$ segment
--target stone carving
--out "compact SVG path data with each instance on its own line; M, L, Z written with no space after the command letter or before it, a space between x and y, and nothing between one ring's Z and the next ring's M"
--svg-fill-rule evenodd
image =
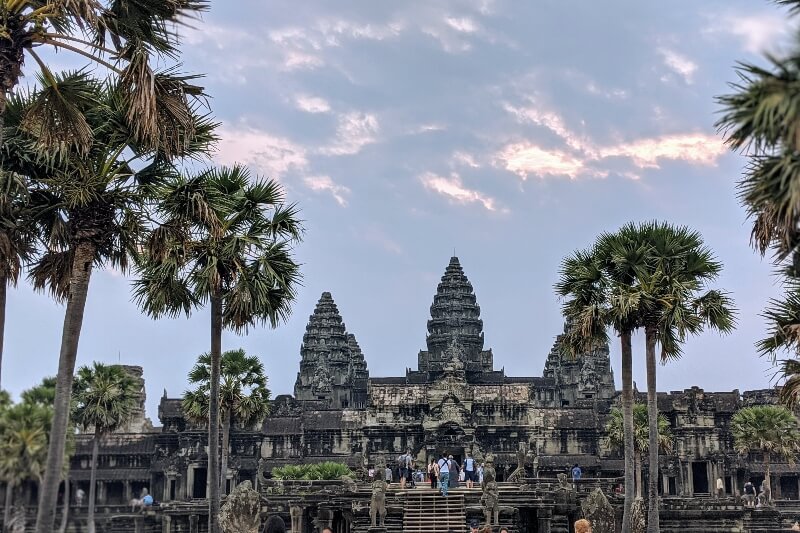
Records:
M496 472L493 464L494 458L490 453L486 458L486 463L484 469L484 476L482 488L483 492L481 499L482 506L486 524L495 525L499 524L499 490L496 481Z
M10 533L24 533L26 525L26 515L24 506L13 506L12 517L7 528Z
M372 484L372 494L370 504L370 518L372 527L376 527L379 517L380 526L383 527L385 523L386 512L385 497L387 485L383 478L384 477L383 470L376 471L376 479Z
M583 361L580 372L578 386L579 390L584 391L593 391L596 389L597 381L597 375L595 358L591 356L582 357Z
M325 364L319 364L314 372L312 390L316 393L329 392L332 390L333 382L333 378L330 371Z
M302 532L304 527L303 520L304 511L303 507L297 505L293 505L290 507L291 529L293 533L298 532Z
M600 488L596 488L583 503L582 506L584 516L592 523L592 533L615 533L615 511Z
M633 503L631 509L631 533L646 533L646 522L647 508L643 498L636 498Z
M567 475L564 473L558 473L557 477L559 485L557 490L562 491L571 491L572 489L569 483Z
M221 528L224 533L258 533L260 525L260 495L252 489L250 481L244 481L238 485L227 498L220 511L219 520Z
M518 482L522 480L525 476L525 468L526 460L528 453L526 442L520 441L518 445L517 458L517 467L514 471L509 477L509 481L514 482Z

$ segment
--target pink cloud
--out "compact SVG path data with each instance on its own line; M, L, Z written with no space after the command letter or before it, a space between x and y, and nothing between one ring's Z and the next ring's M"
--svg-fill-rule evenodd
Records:
M295 143L286 138L274 135L268 132L240 124L234 127L224 123L217 131L220 137L215 158L218 162L225 164L242 163L250 165L269 176L278 178L285 174L291 169L303 171L309 166L305 147Z
M505 169L518 175L524 180L530 175L541 177L552 176L567 176L574 179L581 175L592 174L597 175L597 171L587 168L585 161L581 158L559 150L547 150L526 141L508 145L495 156Z
M688 163L709 166L713 166L720 157L728 151L718 137L700 133L667 135L655 138L646 138L599 149L600 158L615 157L629 157L638 168L659 168L659 160L680 160Z
M474 203L479 203L486 209L490 211L497 211L496 201L492 198L476 190L470 189L464 186L459 176L454 173L449 177L440 176L431 172L427 172L419 177L425 188L444 196L457 203L463 204Z
M346 195L349 195L350 189L344 186L337 184L328 176L324 175L320 176L309 176L304 178L303 181L311 190L321 192L329 192L340 206L345 207L347 206L347 202Z

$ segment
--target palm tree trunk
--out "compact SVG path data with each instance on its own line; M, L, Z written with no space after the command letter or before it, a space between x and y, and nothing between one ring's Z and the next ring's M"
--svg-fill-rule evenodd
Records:
M96 489L96 474L99 449L100 432L96 427L95 430L92 451L89 494L87 523L88 529L88 533L95 533L95 511Z
M764 486L769 489L769 501L768 503L772 501L771 491L770 466L770 452L764 452L764 463L765 475Z
M646 362L647 384L648 438L649 466L648 491L648 510L647 533L659 533L660 529L658 488L659 472L658 412L656 378L656 351L657 331L652 327L648 327L646 331Z
M208 464L209 510L209 533L220 533L218 518L220 509L220 495L219 444L220 433L219 416L219 395L221 356L222 319L222 300L218 290L210 297L211 309L211 369L209 399L209 441Z
M642 456L640 452L636 451L634 460L635 466L635 480L636 486L635 495L637 499L642 497Z
M68 519L70 504L70 481L68 476L64 481L64 488L65 486L63 501L63 506L61 522L59 529L59 533L65 533L68 523Z
M623 332L620 336L621 343L622 391L623 437L625 472L625 488L622 533L631 533L631 508L634 498L634 459L633 394L632 359L632 349L631 332Z
M10 482L7 485L6 490L4 507L3 526L3 531L9 531L9 522L11 519L11 511L13 504L13 499L14 483Z
M8 279L5 275L0 275L0 389L2 382L2 361L4 341L5 318L6 312L7 289ZM0 129L2 129L1 124Z
M221 494L224 496L228 494L228 455L230 454L231 446L231 413L227 409L222 412L224 419L222 423L222 466L220 469L220 478L219 482Z
M89 284L96 248L92 243L82 242L75 249L70 280L70 285L63 327L54 406L54 413L48 449L48 456L37 513L35 533L52 533L54 528L58 486L62 476L66 438L74 370Z
M221 495L227 495L227 482L228 457L230 446L230 436L231 416L227 409L222 411L223 420L222 449L220 485Z

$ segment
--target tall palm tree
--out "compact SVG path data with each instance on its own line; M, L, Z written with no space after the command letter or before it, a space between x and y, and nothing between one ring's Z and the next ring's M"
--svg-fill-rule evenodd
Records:
M634 283L638 288L640 298L638 303L645 334L647 383L647 402L649 427L649 468L647 529L649 533L659 533L659 510L658 493L659 477L657 416L658 418L656 348L660 344L662 363L681 357L683 343L689 335L697 335L707 327L727 334L734 326L734 312L731 299L722 291L706 289L706 284L718 277L722 267L704 243L700 234L685 227L678 227L662 222L628 223L616 233L613 245L621 250L632 248L645 250L645 258L636 273Z
M95 533L96 468L100 442L103 437L128 422L134 414L138 403L139 390L134 379L123 367L116 365L106 365L95 362L92 367L84 366L78 370L74 386L75 401L76 405L74 419L85 431L93 431L92 453L87 523L89 533Z
M0 142L3 138L2 129L7 100L19 82L26 57L34 59L42 76L54 89L40 94L39 105L29 111L28 118L32 125L41 121L46 123L47 132L44 139L51 147L61 143L70 144L82 151L88 151L92 142L93 129L83 118L75 99L74 86L67 84L62 86L37 51L38 47L45 45L77 54L94 64L104 66L120 90L125 110L125 119L138 143L153 146L160 143L165 125L171 122L182 122L187 129L191 124L191 114L182 103L183 93L200 91L190 84L191 77L181 76L172 68L157 70L154 65L177 60L180 42L177 31L181 21L199 14L207 8L207 0L69 0L0 0L0 135Z
M622 529L623 533L631 533L631 508L634 498L634 472L635 468L633 406L634 402L632 368L632 334L643 325L640 309L641 292L635 283L637 274L644 264L648 247L629 242L620 242L613 233L604 233L598 237L593 246L586 250L576 252L562 261L559 281L555 286L556 293L564 300L562 312L567 321L567 329L562 342L562 348L571 356L579 356L592 350L597 343L607 343L609 328L621 339L622 395L621 399L624 431L625 493Z
M737 451L742 454L763 453L766 486L771 488L770 471L770 462L773 455L782 456L792 464L800 448L800 429L797 418L786 408L782 406L763 405L746 407L737 411L731 419L731 432L734 439L734 446Z
M153 317L187 315L198 306L210 303L211 327L209 405L209 532L219 533L220 482L219 457L219 420L221 341L223 328L241 332L258 323L265 323L274 328L289 316L300 274L298 265L292 257L292 245L300 240L302 231L295 205L284 205L284 193L277 181L252 179L245 167L235 166L230 168L210 169L189 178L177 177L156 189L160 199L157 214L162 222L152 232L140 255L140 279L134 282L134 298L145 312Z
M27 479L34 479L40 483L46 460L48 438L46 427L52 415L46 408L32 404L21 403L6 408L0 416L0 477L6 484L6 489L3 524L9 523L15 488Z
M0 373L2 369L7 290L9 286L16 286L23 264L29 261L32 257L34 246L34 235L28 190L29 184L25 177L12 172L5 172L0 169Z
M648 420L648 408L646 404L636 403L634 407L634 446L636 470L636 497L642 497L642 455L648 452L650 444L650 426ZM610 448L620 450L624 449L624 426L622 412L619 408L613 408L605 428L607 444ZM658 450L669 453L672 449L673 439L669 422L663 414L658 414L657 428Z
M226 494L226 479L230 442L230 432L232 423L248 428L261 421L269 414L271 393L267 386L267 379L263 365L256 356L248 356L243 349L225 351L221 356L220 385L220 414L222 421L222 445L220 486L222 495ZM192 420L208 422L210 378L211 374L211 358L209 353L201 355L189 374L189 383L197 387L184 393L183 404L184 411Z
M756 344L759 352L777 362L778 353L789 352L791 358L781 362L779 367L787 381L782 400L792 407L800 405L798 369L800 365L800 230L800 160L797 153L800 125L795 107L796 87L800 81L800 47L794 45L784 57L768 56L769 66L765 68L748 63L740 63L737 69L738 81L731 85L733 92L718 98L723 114L717 124L732 150L742 152L750 161L738 183L740 200L753 222L750 242L762 256L771 250L784 291L783 297L772 299L763 314L768 324L769 336ZM800 0L777 0L779 4L787 6L793 15L800 13ZM800 36L795 36L796 44L800 44Z
M166 152L139 144L125 122L121 95L115 86L93 80L83 72L60 74L56 80L59 87L70 85L82 96L73 103L92 130L92 142L88 152L63 147L56 151L49 150L39 142L38 130L26 126L26 112L37 105L39 93L54 90L46 81L38 91L9 99L6 111L5 138L0 149L0 168L29 177L32 183L31 199L43 251L32 265L29 275L38 290L48 289L58 299L66 303L55 400L54 427L37 515L37 533L50 533L53 529L58 487L64 461L64 438L69 420L70 395L89 282L94 268L107 265L125 271L145 229L145 212L153 185L175 171ZM193 114L194 124L190 131L175 123L169 126L170 134L181 141L184 156L199 156L207 150L213 126L205 117Z

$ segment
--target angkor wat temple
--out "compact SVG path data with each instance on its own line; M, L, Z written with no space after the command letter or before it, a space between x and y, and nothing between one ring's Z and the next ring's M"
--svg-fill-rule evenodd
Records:
M582 513L581 504L592 489L601 488L620 515L623 455L607 445L603 429L619 394L615 387L607 346L573 360L562 356L554 344L547 357L541 377L514 377L495 367L493 350L485 348L480 306L457 258L452 257L437 288L427 324L427 347L418 354L417 368L397 377L370 377L366 358L352 333L348 332L330 293L323 293L308 321L293 395L277 396L270 417L258 428L237 428L233 433L227 476L229 490L248 479L261 494L263 531L312 533L327 525L337 533L370 531L369 507L372 488L366 481L278 481L271 478L272 468L289 464L330 461L345 462L362 475L368 468L394 463L396 456L409 448L420 466L444 451L460 461L468 451L480 462L492 455L499 485L500 523L514 532L566 532ZM800 518L800 478L795 465L772 464L772 493L776 505L764 509L745 509L735 494L749 478L758 486L763 478L762 457L741 457L735 452L728 427L731 415L743 406L775 402L775 390L708 392L696 388L659 394L659 409L669 420L675 440L672 452L661 456L662 531L781 531ZM101 449L99 470L98 531L197 533L206 532L206 428L192 424L182 413L180 400L164 394L159 407L160 427L153 428L142 414L129 427L109 438ZM468 519L483 518L480 489L454 491L446 507L434 492L418 489L402 491L394 484L385 496L388 513L384 531L420 531L418 521L433 523L444 515L463 532ZM72 487L88 493L90 436L80 434L69 477ZM146 487L159 503L145 512L129 512L126 503ZM584 478L574 487L556 481L575 462L583 468ZM85 507L71 507L69 531L84 531ZM717 478L724 480L725 494L718 498L711 491ZM36 486L27 484L28 504L36 502Z

